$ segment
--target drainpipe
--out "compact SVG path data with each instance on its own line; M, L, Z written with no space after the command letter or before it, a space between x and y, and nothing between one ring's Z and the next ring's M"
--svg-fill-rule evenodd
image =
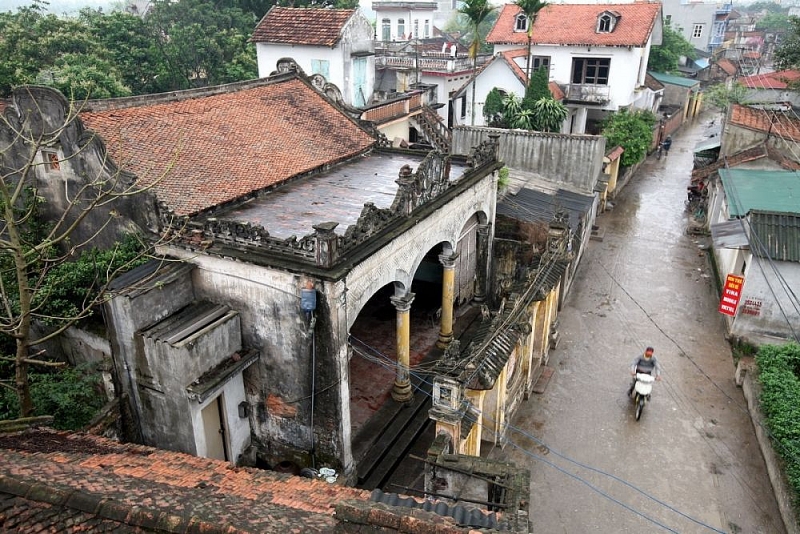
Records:
M314 288L314 284L311 280L307 280L305 288L301 290L301 308L305 314L308 325L311 338L311 381L310 432L311 446L310 448L312 468L316 468L315 449L314 422L315 398L315 362L316 358L315 335L315 328L316 318L314 314L316 307L316 291Z

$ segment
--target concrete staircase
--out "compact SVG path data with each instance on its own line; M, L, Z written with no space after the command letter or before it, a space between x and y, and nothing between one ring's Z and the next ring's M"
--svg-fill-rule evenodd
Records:
M390 399L384 405L359 431L355 440L354 454L357 464L357 487L369 490L383 487L400 464L419 437L432 422L427 416L431 405L431 386L416 378L411 378L414 389L414 398L410 403L402 404Z
M411 122L429 143L436 149L443 153L449 153L453 136L437 112L428 106L422 106L422 112L410 118Z

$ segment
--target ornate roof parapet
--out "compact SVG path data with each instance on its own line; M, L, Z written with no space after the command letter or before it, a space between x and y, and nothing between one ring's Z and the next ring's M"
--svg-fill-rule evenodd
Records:
M450 157L438 151L431 151L420 164L415 174L409 165L404 165L400 170L397 182L399 188L390 210L399 216L408 216L417 208L437 197L445 191L452 185L449 179L450 169Z
M487 163L496 161L499 149L499 134L490 134L489 137L491 139L482 141L479 145L471 148L467 158L467 164L473 168L477 168Z
M205 219L200 215L190 222L184 221L185 228L191 225L192 234L176 228L174 215L162 206L159 215L162 226L180 234L182 243L193 248L206 248L214 243L230 245L237 247L254 247L263 252L267 252L324 268L333 268L343 255L411 216L416 210L440 197L455 185L450 180L451 156L433 150L420 163L415 172L409 164L401 168L397 179L398 189L392 204L389 208L379 208L370 202L365 203L357 221L346 229L344 235L334 232L339 223L334 221L317 223L313 226L314 232L301 238L294 236L287 239L274 238L262 225L226 219L224 213L219 217L209 217ZM488 159L479 159L482 163L494 162L494 145L489 141L482 153Z

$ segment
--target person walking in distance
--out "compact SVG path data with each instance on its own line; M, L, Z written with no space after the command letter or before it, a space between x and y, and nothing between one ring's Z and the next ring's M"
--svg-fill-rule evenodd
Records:
M657 380L661 380L661 370L659 362L655 356L653 347L647 347L642 355L636 357L633 361L630 367L630 372L633 378L628 391L628 396L630 397L633 391L636 381L635 377L637 373L642 373L652 375Z
M665 158L667 156L669 151L671 147L672 141L671 136L667 136L665 140L662 142L662 146Z

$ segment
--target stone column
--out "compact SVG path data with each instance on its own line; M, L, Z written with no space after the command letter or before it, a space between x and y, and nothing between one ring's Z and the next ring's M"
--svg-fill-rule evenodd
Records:
M476 284L474 296L474 301L479 304L483 303L486 299L487 291L489 236L489 224L479 224L477 229L476 248Z
M409 293L404 296L394 296L389 298L396 309L396 342L397 362L396 377L391 394L393 399L398 402L408 402L413 399L413 393L410 381L409 371L410 333L410 308L415 296L414 293Z
M446 348L453 338L453 309L455 278L455 261L458 255L457 253L439 255L439 260L443 266L441 311L440 330L439 336L437 342L437 346L442 349Z

